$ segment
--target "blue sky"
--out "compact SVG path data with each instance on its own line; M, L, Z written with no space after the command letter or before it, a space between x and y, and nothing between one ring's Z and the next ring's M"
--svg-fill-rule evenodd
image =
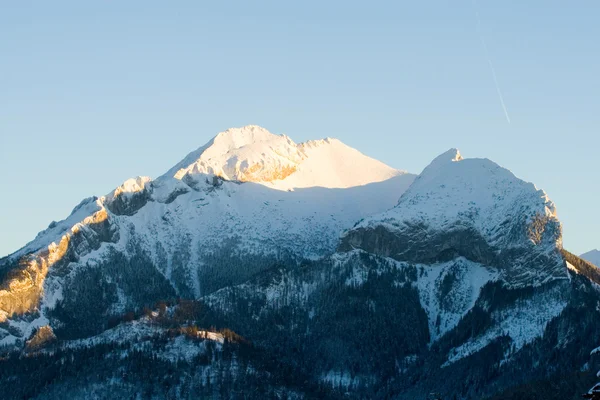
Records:
M465 157L487 157L512 170L516 175L546 190L555 203L564 226L564 246L577 253L600 246L599 180L600 118L600 54L598 50L600 1L477 1L456 1L340 1L174 2L144 1L112 2L6 2L0 6L0 246L0 257L19 248L53 220L63 219L83 197L105 194L126 179L138 175L157 176L219 132L235 125L258 124L276 133L286 133L297 141L335 136L354 148L395 167L418 173L431 159L451 147L458 147ZM480 10L481 26L511 120L507 123L478 33L475 6Z

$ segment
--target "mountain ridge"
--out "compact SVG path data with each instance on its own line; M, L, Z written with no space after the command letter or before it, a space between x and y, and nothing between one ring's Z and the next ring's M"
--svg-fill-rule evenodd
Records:
M145 176L129 179L105 196L88 198L81 202L65 220L53 224L20 250L0 260L0 271L5 271L3 287L0 291L1 319L7 321L13 313L40 311L40 316L29 323L25 333L37 326L49 323L48 316L67 295L69 282L75 288L77 284L74 279L92 266L101 265L116 258L131 265L139 261L158 285L154 290L165 292L171 285L177 296L196 297L218 288L226 282L235 283L266 268L276 260L315 259L334 251L340 233L360 219L393 206L402 192L412 183L415 176L388 168L374 170L371 182L349 187L299 187L294 183L289 190L273 187L272 182L243 182L225 179L213 170L203 172L197 168L181 173L180 163L169 171L177 169L174 177L164 175L154 180ZM211 145L222 139L244 147L247 156L248 140L276 140L294 146L289 138L272 134L260 127L236 129L242 135L219 134L198 152L211 151ZM215 263L236 263L241 254L254 255L254 266L238 270L238 278L224 266L216 267ZM130 298L119 298L119 288L110 302L113 312L135 306ZM351 160L371 160L356 151L341 148ZM321 149L331 145L331 141L307 142L304 147ZM19 338L7 333L0 340L0 344L8 344ZM266 152L254 147L250 153L264 158ZM360 163L349 162L341 167L361 167ZM212 152L218 155L224 152L221 147ZM212 264L203 271L199 266L207 263ZM113 278L107 278L107 287L111 287ZM73 298L79 296L74 288Z
M549 279L567 279L567 274L559 251L562 247L562 226L556 215L555 205L542 190L538 190L533 184L520 180L509 171L486 159L464 159L456 149L451 149L434 159L403 194L394 208L361 221L353 230L345 234L341 249L362 248L368 251L405 261L427 258L445 261L445 257L461 255L474 261L498 267L503 264L514 266L510 269L503 268L507 282L516 286L533 282L539 285ZM477 237L475 242L461 242L461 237ZM532 263L544 269L538 271L530 269ZM401 237L406 241L406 245L398 246ZM386 245L386 241L394 241L393 248ZM523 253L532 257L520 258ZM421 239L415 244L415 238Z
M566 377L572 383L576 372L589 381L600 367L592 338L600 336L598 274L594 266L562 249L562 227L554 204L544 192L488 159L464 158L456 148L439 155L417 176L388 168L331 138L297 145L290 139L253 126L222 132L158 178L139 177L128 180L105 196L84 199L66 220L55 223L12 257L0 258L0 343L9 356L0 359L0 381L15 397L84 398L101 391L126 397L143 391L157 398L171 398L194 392L208 398L235 388L263 398L287 396L293 398L424 398L434 390L449 398L480 399L502 394L516 386ZM556 400L573 397L568 386L558 390ZM43 383L30 389L26 381L39 375ZM40 368L60 364L58 376Z
M266 184L275 189L286 190L297 188L319 186L334 188L342 188L362 185L388 179L407 172L394 169L347 146L337 139L329 138L297 144L285 135L276 135L257 125L250 125L240 128L232 128L218 134L205 145L192 152L158 179L174 178L179 179L196 174L216 175L226 180L245 181Z
M159 201L168 201L170 196L179 190L183 192L189 190L189 186L181 182L189 171L200 159L206 151L210 151L219 138L232 142L239 146L228 150L226 154L250 144L254 144L279 138L300 148L317 148L334 142L340 144L355 154L357 153L363 158L373 160L345 145L337 139L328 138L319 140L312 140L296 145L287 135L275 135L258 125L248 125L241 128L231 128L218 134L203 146L191 152L181 161L162 175L155 179L145 176L140 176L128 179L116 188L104 196L97 197L95 196L82 200L65 220L51 223L48 229L40 232L37 236L47 233L58 225L63 225L62 232L84 219L81 215L76 213L83 206L99 199L104 204L109 204L121 197L128 198L147 189L152 188ZM322 186L328 188L345 188L379 182L400 175L407 174L407 171L397 170L386 166L383 176L376 176L372 179L353 185L344 185ZM297 180L290 184L279 184L262 180L254 183L264 184L271 188L282 190L292 190L296 188L313 187L306 184L293 185L298 183ZM226 181L236 181L239 176L234 175L232 180L215 173L214 169L202 173L196 172L207 176L210 181L213 175ZM24 248L28 248L29 244L5 257L11 257L22 253ZM64 226L67 221L73 221L68 228ZM385 165L375 159L377 165ZM218 149L212 153L218 153L223 149ZM253 141L256 137L259 141ZM100 207L93 211L99 211ZM347 171L351 176L351 171Z
M600 264L600 250L595 249L580 255L579 257L595 265L595 266L599 266Z

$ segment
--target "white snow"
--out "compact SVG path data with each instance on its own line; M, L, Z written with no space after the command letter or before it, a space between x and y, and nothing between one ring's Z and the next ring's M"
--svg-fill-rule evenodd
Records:
M173 256L185 249L189 254L188 265L192 279L191 285L197 296L203 294L195 273L203 264L203 257L225 246L231 255L257 254L270 257L281 257L289 251L299 258L318 259L335 251L341 232L348 229L358 220L391 208L414 180L414 176L387 166L370 158L334 139L328 139L297 144L285 135L275 135L257 126L229 129L219 134L206 145L193 152L164 175L153 181L147 177L139 177L128 180L104 197L87 199L81 202L65 220L53 224L22 249L10 256L13 261L27 254L45 258L46 250L56 249L62 238L83 229L97 221L98 211L106 214L113 229L118 232L119 243L102 243L98 250L78 247L78 260L69 265L71 273L83 265L100 262L107 251L113 249L128 254L130 241L135 240L154 261L162 273L169 279ZM146 189L152 199L133 216L115 216L105 206L116 197L129 197ZM40 312L53 308L62 297L62 279L53 275L50 261L50 270L45 283ZM215 175L232 181L214 181Z
M486 283L496 280L500 274L494 269L460 257L451 261L431 265L421 264L416 264L417 272L417 281L411 283L418 289L420 302L428 317L430 345L455 327L466 313L473 308L482 288ZM360 254L363 250L355 250L344 255L336 254L332 256L337 266L349 263L354 266L351 273L345 280L345 286L359 287L367 281L369 272L381 273L381 269L372 269L360 264L355 256ZM381 257L381 259L399 269L407 268L409 264L392 259ZM442 284L447 276L450 283L446 285ZM406 283L395 282L396 285L402 285ZM449 275L453 275L455 279L450 279Z
M142 177L138 176L138 177L126 180L123 184L116 188L116 189L106 196L106 200L111 201L119 196L130 197L134 194L138 192L143 191L147 185L151 182L151 177Z
M104 209L105 202L119 195L128 196L151 187L151 200L132 216L117 216L108 212L110 222L119 232L120 241L115 244L104 244L97 250L83 255L72 267L99 260L110 246L127 254L129 242L134 238L168 278L174 254L189 251L190 276L197 277L194 268L202 268L202 257L224 246L230 255L263 255L279 257L288 252L310 259L318 259L335 251L340 234L362 219L358 226L370 227L383 224L392 231L403 228L407 223L422 222L436 230L451 230L459 223L466 221L478 229L490 244L511 246L502 224L523 214L532 215L539 214L556 221L555 207L544 192L518 179L509 171L486 159L463 159L458 151L453 149L436 158L415 181L414 176L392 168L370 158L334 139L327 139L297 144L285 135L275 135L256 125L224 131L204 146L193 152L157 180L141 177L128 180L104 198L84 200L69 217L39 234L37 238L11 257L15 258L56 245L64 235L92 221L89 217ZM482 285L497 278L497 271L463 259L431 266L418 266L422 273L417 283L422 305L427 312L433 342L451 329L473 305ZM508 332L519 347L541 334L548 320L562 310L563 303L550 299L540 308L520 306L515 310L494 316L500 321L497 328L454 349L448 364L480 349L500 334ZM131 340L131 336L150 334L151 328L130 324L105 333L116 340ZM42 308L52 308L62 296L60 279L48 278ZM440 293L440 285L446 275L451 272L457 274L457 283L447 295L452 297L452 308L448 310ZM346 285L361 286L367 273L358 269L346 281ZM278 298L281 283L275 282L264 295L272 302ZM306 284L302 289L304 299L316 288ZM198 297L203 294L198 281L192 283ZM158 248L163 248L165 260L161 259ZM101 335L89 341L108 339ZM215 180L216 175L231 181Z
M297 189L291 192L274 190L263 185L249 182L242 184L227 182L216 188L202 181L198 182L196 189L177 197L170 205L156 201L148 203L132 217L118 219L122 227L118 248L125 251L129 240L129 226L133 226L138 240L159 265L158 244L164 249L169 258L184 245L188 246L190 257L189 265L202 265L202 256L228 245L230 254L259 254L277 257L285 251L310 259L319 258L333 252L338 244L340 234L360 219L392 207L413 180L412 175L404 174L385 181L346 189L310 188Z
M579 274L579 270L575 266L570 263L571 262L566 261L566 264L568 269L573 271L578 274Z
M249 181L264 184L272 188L282 190L311 187L345 188L383 181L405 173L366 156L335 139L327 139L297 144L285 135L275 135L260 127L251 125L240 128L233 128L219 134L206 145L191 153L181 162L165 174L162 178L171 177L182 180L186 174L191 175L197 174L216 175L228 180Z
M117 196L129 196L152 185L152 201L148 203L132 217L110 215L111 223L119 226L120 241L116 248L125 252L131 229L135 228L135 235L157 261L156 248L159 243L172 255L174 247L184 241L190 244L191 263L200 264L199 253L221 246L226 240L234 238L237 242L237 250L274 255L283 250L290 250L306 258L316 259L332 252L337 244L340 233L362 218L391 208L414 180L414 176L394 169L367 157L334 139L313 141L298 145L285 135L275 135L257 126L229 129L219 134L206 145L192 153L168 172L153 182L147 176L130 179L102 199L88 199L68 218L47 231L41 233L36 240L14 255L22 255L58 243L65 232L90 222L86 218L104 208L104 203L109 202ZM273 176L277 170L293 164L298 169L286 179L263 181L256 176ZM217 187L212 186L215 174L233 180L248 180L244 185L226 181ZM107 250L104 245L100 250L81 256L80 265ZM175 198L173 202L166 204L168 198ZM259 169L250 171L254 165Z
M464 159L456 149L452 149L437 158L418 176L410 187L401 197L397 205L392 209L365 219L356 228L374 228L381 225L391 232L401 232L416 226L424 226L424 235L433 235L437 232L449 232L467 228L476 230L490 247L500 249L535 246L538 253L544 253L555 260L554 264L548 263L547 270L541 271L528 270L526 265L512 265L514 276L513 283L515 287L524 282L538 284L554 279L569 279L558 250L562 247L561 227L554 204L542 190L538 190L533 184L520 180L509 171L486 159ZM533 233L520 234L522 221ZM548 226L550 234L543 234Z
M130 227L134 227L138 241L144 244L149 254L159 263L157 252L158 244L166 250L169 262L182 243L189 245L189 265L202 266L202 256L215 251L230 242L230 254L259 254L277 257L286 251L310 259L317 259L334 251L341 233L359 220L392 207L414 180L414 176L388 167L332 139L296 145L287 137L274 135L259 127L245 127L224 132L152 183L154 201L147 204L132 217L119 219L122 225L119 249L125 251L129 238ZM253 164L261 167L252 173L266 176L288 164L282 158L299 162L297 171L284 180L261 181L247 171ZM242 184L228 181L214 183L215 174L230 179L249 181ZM182 193L170 204L163 203L173 192ZM163 273L168 276L170 265L166 264ZM195 281L196 294L201 295L201 289ZM303 187L321 184L329 187Z
M421 304L428 316L431 344L437 340L446 333L455 327L466 313L473 308L483 286L487 283L498 278L497 271L461 257L453 261L431 265L419 265L419 276L417 284ZM453 273L455 279L446 294L442 292L444 278Z
M457 220L467 220L486 236L491 244L505 238L499 235L498 228L506 221L525 211L536 212L552 218L556 218L555 206L544 192L533 185L517 178L508 170L499 166L488 159L463 159L458 150L452 149L434 160L418 177L410 188L404 194L395 208L365 221L360 226L367 226L389 221L393 224L401 224L405 221L422 221L438 230L451 229Z
M337 139L328 138L323 140L306 142L298 146L306 156L305 160L299 165L297 171L284 180L272 182L272 187L279 189L286 189L312 187L345 188L364 185L369 183L383 181L406 173L391 168L376 160L366 157L358 151L347 146Z
M541 296L534 296L533 298L519 301L509 308L492 312L492 318L494 322L492 327L480 336L471 338L465 343L451 350L447 361L442 367L448 366L461 359L477 352L485 347L493 341L503 335L509 335L515 352L537 338L542 336L548 323L560 314L566 306L566 301L559 295L562 288L558 287Z
M30 338L33 333L35 329L49 324L49 320L42 314L42 315L30 322L22 320L14 320L8 319L7 321L12 328L16 328L20 332L21 336L18 337L8 333L5 337L0 340L0 346L8 346L16 344L17 340L25 340Z
M79 205L75 207L71 214L65 219L59 222L54 222L45 230L40 232L33 241L29 242L26 246L9 256L10 259L17 259L24 255L40 251L47 250L50 245L57 245L65 234L71 234L76 225L103 208L102 204L100 200L92 197L83 200Z

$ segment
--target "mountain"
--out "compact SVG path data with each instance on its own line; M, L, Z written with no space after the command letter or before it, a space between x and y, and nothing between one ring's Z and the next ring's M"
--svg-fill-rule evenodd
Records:
M434 159L418 176L392 169L332 139L299 144L255 126L226 130L156 179L140 177L127 181L105 197L85 199L66 220L55 223L22 249L0 261L1 338L5 353L0 360L0 387L13 398L318 398L370 398L425 399L431 392L450 399L575 399L592 386L600 369L600 320L598 316L600 274L594 266L562 248L562 228L553 203L543 191L487 159L466 159L454 148Z
M4 283L0 295L0 318L5 321L15 314L39 311L39 316L28 323L20 322L20 335L5 330L1 336L0 344L10 344L26 338L35 327L46 325L54 318L66 325L65 318L78 326L76 335L98 332L106 325L100 315L122 313L129 309L152 304L159 299L178 297L199 297L225 286L241 282L277 262L297 263L305 259L316 259L334 251L339 234L360 219L393 206L399 197L413 181L414 175L390 168L333 139L296 144L285 136L274 135L256 125L221 132L206 145L191 153L180 163L155 180L145 177L130 179L107 195L83 200L65 220L52 224L22 249L0 261L0 277ZM78 311L92 292L80 290L81 282L98 281L95 288L104 300L101 308L96 304L93 315L82 317Z
M406 173L387 166L379 161L372 159L349 147L338 140L330 138L298 144L285 135L275 135L258 126L247 126L242 128L233 128L219 134L206 145L191 153L183 160L167 172L162 178L185 179L186 175L191 176L199 174L220 176L225 180L262 183L270 187L281 190L312 187L347 188L386 180Z
M595 265L595 266L599 266L600 264L600 251L595 249L580 255L580 259L581 258Z
M460 256L497 268L501 273L505 284L516 287L528 285L536 286L555 279L568 279L559 251L562 246L561 226L556 216L555 206L543 191L537 190L533 184L520 181L509 171L486 159L463 159L455 148L438 157L423 171L393 209L367 219L346 235L342 243L342 249L360 248L372 253L405 261L447 261Z

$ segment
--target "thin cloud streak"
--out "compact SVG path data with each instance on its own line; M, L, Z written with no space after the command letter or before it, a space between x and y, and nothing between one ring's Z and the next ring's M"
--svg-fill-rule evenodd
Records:
M502 107L507 121L510 125L511 121L500 87L495 69L491 59L485 39L482 32L481 25L481 19L479 14L477 5L476 0L473 0L473 4L477 21L477 30L484 50L485 56L487 60L491 70L494 82L500 101Z

